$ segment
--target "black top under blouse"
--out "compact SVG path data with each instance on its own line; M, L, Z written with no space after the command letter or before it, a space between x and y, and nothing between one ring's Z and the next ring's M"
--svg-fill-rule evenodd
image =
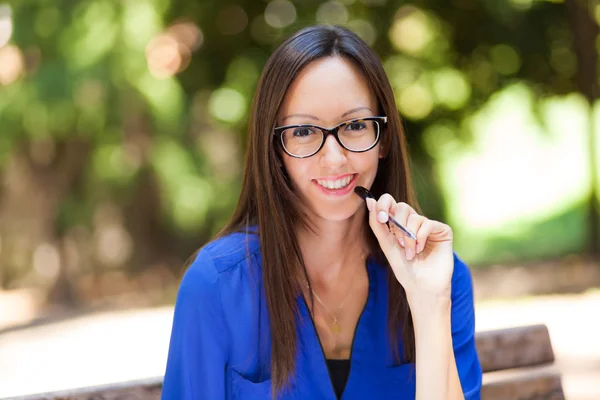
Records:
M350 368L350 359L327 359L327 364L332 382L337 398L341 398L343 392L347 382L349 374Z

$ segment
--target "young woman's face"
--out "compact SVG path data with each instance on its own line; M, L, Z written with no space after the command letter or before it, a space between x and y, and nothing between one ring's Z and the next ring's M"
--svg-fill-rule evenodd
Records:
M283 162L295 190L310 213L324 219L339 221L352 217L360 207L364 207L364 202L354 192L354 187L358 185L370 188L376 176L381 149L379 143L370 150L360 153L351 152L341 147L333 135L329 135L321 149L315 154L307 158L294 158L283 151ZM278 116L277 126L286 126L300 124L308 124L331 128L343 122L359 118L379 116L376 99L359 69L350 62L340 57L326 57L313 62L303 69L288 90ZM312 131L300 129L286 134L288 138L295 137L299 143L296 149L301 152L307 147L301 143ZM360 123L347 126L339 130L340 136L345 128L347 137L351 137L366 126Z

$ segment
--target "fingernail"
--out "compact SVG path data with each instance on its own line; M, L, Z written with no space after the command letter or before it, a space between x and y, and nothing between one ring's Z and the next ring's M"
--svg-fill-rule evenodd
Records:
M400 238L399 241L402 247L406 246L405 245L405 242L403 238Z
M413 258L413 252L412 248L407 248L406 251L406 257L409 261L410 260Z
M374 203L376 201L372 200L374 199L368 198L366 200L367 207L370 213L373 209Z
M377 216L380 223L386 223L388 220L388 214L384 211L380 211Z

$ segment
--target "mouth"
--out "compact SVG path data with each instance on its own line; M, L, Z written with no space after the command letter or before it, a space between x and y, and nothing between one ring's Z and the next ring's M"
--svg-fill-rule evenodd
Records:
M328 195L338 196L342 196L347 194L351 192L356 184L358 174L349 174L341 176L334 179L314 179L312 182L324 193Z

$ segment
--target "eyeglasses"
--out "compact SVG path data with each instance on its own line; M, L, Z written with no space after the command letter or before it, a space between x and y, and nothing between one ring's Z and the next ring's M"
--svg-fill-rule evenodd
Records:
M293 125L278 127L274 128L274 135L280 137L281 143L285 152L292 157L299 158L306 158L312 156L321 150L329 134L333 135L339 144L345 149L352 152L365 152L371 149L378 143L382 130L383 125L387 124L387 117L383 116L369 117L350 120L328 129L320 126L307 124Z

